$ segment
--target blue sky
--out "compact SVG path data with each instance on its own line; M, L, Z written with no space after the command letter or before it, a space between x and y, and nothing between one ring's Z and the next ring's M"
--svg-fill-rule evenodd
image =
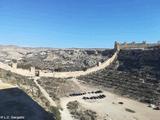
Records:
M0 44L11 44L24 46L41 47L69 48L73 47L90 48L109 48L113 47L114 41L126 42L130 42L134 41L139 42L145 40L148 42L157 42L160 38L160 0L0 0Z

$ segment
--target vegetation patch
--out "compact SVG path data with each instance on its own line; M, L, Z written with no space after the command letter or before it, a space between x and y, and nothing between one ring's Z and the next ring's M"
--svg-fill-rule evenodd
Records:
M137 113L133 110L128 108L125 108L126 111L132 113Z
M54 112L55 120L61 120L61 117L59 109L56 107L51 106L50 109L50 110L53 114Z
M81 106L78 101L71 101L73 102L69 102L67 105L67 107L72 115L73 115L74 118L78 120L97 120L97 113L91 110L88 110Z

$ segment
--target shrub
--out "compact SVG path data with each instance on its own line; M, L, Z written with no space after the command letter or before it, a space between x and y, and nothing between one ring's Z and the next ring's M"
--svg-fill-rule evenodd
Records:
M131 113L135 113L135 111L128 108L125 108L126 111Z
M57 120L61 120L61 116L58 108L52 106L51 105L50 110L55 116L55 119Z

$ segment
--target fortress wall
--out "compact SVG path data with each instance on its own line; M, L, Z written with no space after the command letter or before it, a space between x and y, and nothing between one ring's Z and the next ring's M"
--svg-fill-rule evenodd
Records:
M142 49L143 48L147 48L149 46L146 44L139 45L133 44L128 44L124 45L120 45L120 49L137 49L135 48L139 49L138 48Z
M159 41L158 43L153 43L147 44L145 41L141 43L134 43L136 42L128 43L121 43L115 42L115 49L143 49L157 46L160 46L160 45Z
M84 71L80 71L70 72L56 72L50 73L46 73L42 71L40 71L40 76L45 77L49 77L62 78L75 77L84 73Z
M39 70L39 76L46 77L64 78L73 77L77 77L89 74L106 68L107 67L117 58L119 50L122 49L142 49L150 47L153 47L159 45L160 47L160 44L159 43L155 44L146 44L145 42L139 43L125 43L121 44L117 42L115 42L115 48L116 52L113 54L114 55L102 63L97 66L90 68L85 71L81 71L65 72L59 72L47 73L43 71ZM17 74L19 74L25 76L35 76L35 73L36 71L34 67L31 67L31 70L28 70L17 68L17 64L15 63L13 63L12 67L8 65L4 64L0 62L0 68L13 72Z
M23 75L24 76L35 76L35 74L29 70L19 69L14 69L12 72Z
M8 71L12 71L11 72L25 76L33 76L36 75L32 72L29 71L31 70L27 70L16 68L16 66L12 67L6 64L0 62L0 68L4 69Z
M100 70L104 69L108 66L117 58L118 52L117 50L112 57L108 59L104 62L98 66L97 66L90 68L85 71L81 71L67 72L60 72L46 73L42 71L40 71L40 76L47 77L63 78L73 77L77 77L89 74L97 71Z
M43 71L40 70L39 72L39 76L46 77L64 78L73 77L77 77L89 74L105 68L109 66L116 58L118 54L119 51L117 50L113 55L112 57L108 59L104 62L98 66L93 67L86 70L87 71L82 71L66 72L59 72L47 73ZM25 76L35 76L35 70L32 66L31 70L27 70L19 68L16 67L16 64L14 64L14 67L10 67L9 65L4 64L0 62L0 68L10 71L14 73L19 74Z
M46 77L53 77L53 73L46 73L40 70L39 72L39 76Z
M58 72L60 73L56 72L54 74L53 73L54 77L61 78L74 77L84 74L85 71L77 71L73 72Z

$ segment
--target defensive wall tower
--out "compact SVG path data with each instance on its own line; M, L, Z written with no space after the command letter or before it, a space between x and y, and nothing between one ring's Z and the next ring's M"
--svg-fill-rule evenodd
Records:
M12 66L13 69L17 69L17 63L14 63L13 61Z
M114 49L117 51L121 50L120 49L120 44L116 41L115 40Z
M30 70L30 71L35 77L36 71L35 67L31 67Z

